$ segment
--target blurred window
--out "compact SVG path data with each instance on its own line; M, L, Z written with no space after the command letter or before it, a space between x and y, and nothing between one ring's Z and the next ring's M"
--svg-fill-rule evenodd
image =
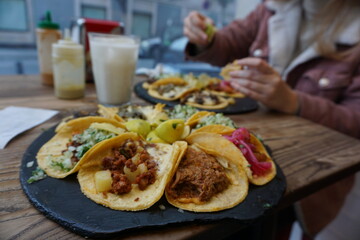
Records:
M133 15L132 34L136 35L141 37L141 39L146 39L150 37L151 33L151 28L152 16L150 13L138 12L134 12Z
M18 31L22 32L27 31L29 27L27 23L27 16L26 1L24 0L0 0L0 31Z
M101 6L94 6L82 4L81 7L81 16L87 18L102 19L106 19L106 8Z

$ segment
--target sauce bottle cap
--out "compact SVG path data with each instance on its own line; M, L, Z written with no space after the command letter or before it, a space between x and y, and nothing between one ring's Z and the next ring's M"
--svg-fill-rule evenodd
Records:
M49 11L47 11L45 15L45 19L38 23L38 27L40 28L49 29L59 29L59 24L58 24L54 22L52 22L51 12Z

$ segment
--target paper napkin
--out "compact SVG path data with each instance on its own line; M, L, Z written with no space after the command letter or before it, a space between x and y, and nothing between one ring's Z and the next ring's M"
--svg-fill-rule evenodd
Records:
M19 134L46 121L59 112L54 110L39 109L35 108L17 107L11 106L0 110L0 149L4 149L7 143L13 138Z

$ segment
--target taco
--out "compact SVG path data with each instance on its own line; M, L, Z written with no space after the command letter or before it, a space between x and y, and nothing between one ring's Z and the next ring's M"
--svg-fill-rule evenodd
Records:
M244 98L245 96L244 94L238 91L231 86L230 81L223 80L223 81L216 83L211 84L207 87L211 93L222 96L232 97L237 98Z
M268 153L266 149L260 140L252 133L245 128L239 128L230 135L224 136L235 145L239 148L239 150L243 153L244 157L241 163L251 183L257 185L263 185L267 183L273 179L276 175L276 167L273 160Z
M181 98L180 102L183 104L186 104L194 107L211 110L212 109L221 109L225 108L230 104L236 103L235 102L233 98L225 98L221 96L213 94L210 92L206 90L201 90L203 91L193 91L189 92Z
M230 72L235 71L242 70L243 68L243 66L242 66L238 64L237 65L237 60L232 61L234 62L228 64L224 67L221 69L220 76L223 77L224 80L228 80L232 77L230 77Z
M225 138L233 143L239 150L242 153L243 157L238 159L242 167L245 171L248 178L251 183L255 185L263 185L269 182L275 177L276 173L276 167L272 159L266 150L264 146L260 140L252 133L245 128L234 129L231 133L230 128L217 126L212 128L210 124L209 126L201 128L197 131L195 131L188 136L188 138L193 139L198 139L198 141L202 141L202 139L210 136L213 134L221 134ZM198 131L205 133L201 135L196 135L200 132ZM213 147L217 147L217 143L213 143Z
M202 118L216 114L213 112L203 111L199 111L195 113L186 120L185 124L190 126L192 127L196 125Z
M231 144L224 138L220 135L214 134L205 138L192 138L191 135L185 139L191 144L187 149L185 153L181 156L171 179L167 185L165 192L168 202L174 206L185 210L197 212L212 212L232 208L244 200L248 192L248 180L245 173L237 159L242 157L242 155L235 146ZM216 147L213 146L212 142L216 143ZM204 133L197 133L198 136Z
M153 97L156 98L169 101L177 100L190 91L192 91L196 89L196 88L192 86L187 84L187 83L184 79L177 77L170 77L168 78L160 79L152 84L148 86L148 94Z
M227 135L231 134L236 130L232 127L218 124L213 124L209 125L206 125L199 128L193 130L192 133L205 132L212 133L216 133L222 135Z
M186 148L186 142L180 141L173 144L152 143L148 143L142 140L137 134L131 133L125 133L114 138L105 141L101 143L87 156L87 160L82 166L78 174L78 179L83 193L89 198L97 203L116 210L137 211L147 209L160 199L164 192L166 184L169 180L178 157Z
M102 116L106 118L112 119L123 123L130 120L137 119L147 120L151 124L158 124L162 121L167 120L169 117L164 111L165 104L158 103L155 105L149 105L145 106L139 105L128 105L117 107L106 107L102 105L98 105L98 113Z
M62 125L61 127L51 139L42 146L36 156L39 167L45 171L47 175L56 178L63 178L77 171L82 163L83 160L97 143L125 132L125 126L120 122L101 117L83 117L71 120Z

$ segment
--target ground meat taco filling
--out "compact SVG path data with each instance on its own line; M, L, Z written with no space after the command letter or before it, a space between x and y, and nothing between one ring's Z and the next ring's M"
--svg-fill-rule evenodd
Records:
M178 168L169 186L168 192L170 196L180 201L187 202L190 200L196 203L207 202L215 195L223 191L229 187L230 182L225 173L225 169L218 162L214 157L203 152L192 148L188 148L185 155L179 164Z
M147 150L147 149L155 146L152 144L147 144L142 141L136 141L129 139L123 145L118 148L112 149L113 153L113 157L105 157L102 161L102 166L104 170L110 170L111 172L112 183L110 193L123 194L130 192L134 184L136 184L140 190L145 190L149 185L154 183L156 179L156 175L158 168L157 163L152 158Z

